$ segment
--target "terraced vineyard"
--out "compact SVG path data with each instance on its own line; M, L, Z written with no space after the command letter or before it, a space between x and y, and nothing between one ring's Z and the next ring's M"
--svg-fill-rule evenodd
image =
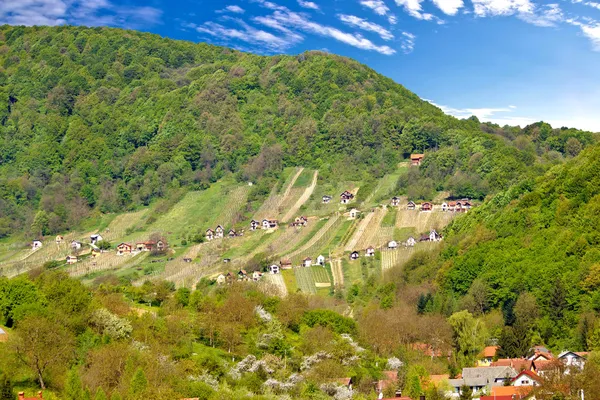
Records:
M317 184L318 171L314 171L311 183L303 192L300 196L295 202L293 206L287 211L282 219L283 222L288 222L294 218L301 207L303 205L308 201L314 191Z
M67 268L67 273L73 277L80 277L94 273L107 271L117 269L127 269L140 263L149 256L149 252L143 252L134 256L118 256L114 253L110 253L104 253L99 257L94 259L90 257L83 261L73 265Z
M267 199L256 212L253 218L259 221L266 218L277 218L281 205L287 201L289 202L296 201L291 198L294 184L305 168L296 168L295 172L291 174L283 185L283 191L279 192L275 186ZM295 188L296 192L300 194L305 190L302 188Z
M216 219L216 222L226 227L233 227L241 220L242 210L246 203L250 190L250 186L240 186L232 189L226 196L225 205Z
M382 228L381 226L381 222L385 216L386 210L381 208L377 208L374 213L369 214L372 216L364 227L360 236L356 242L352 250L363 250L370 246L374 246L377 247L383 243L377 243L376 240L379 236L379 232Z
M312 268L307 268L301 267L299 268L295 268L294 271L298 287L302 292L306 293L317 294L317 288L315 284L315 277L314 279Z
M263 279L277 288L281 297L283 297L287 296L288 292L284 279L282 274L272 274L268 273L263 275Z
M393 250L387 250L382 251L382 269L385 273L385 271L396 266L401 266L405 264L416 252L421 251L432 251L441 246L441 242L422 242L416 244L415 247L401 248Z
M453 218L457 215L456 213L439 211L423 212L415 210L408 210L400 208L397 212L396 228L414 227L419 232L426 232L432 229L440 230L450 223Z
M312 272L315 283L315 287L319 288L331 287L331 280L326 268L318 266L315 266L310 268Z
M357 246L359 241L369 225L372 218L374 217L375 213L367 213L362 220L359 221L358 226L354 232L351 238L345 246L345 251L352 251L358 248Z
M325 249L328 244L337 232L337 229L343 221L337 214L329 219L327 223L303 246L286 256L291 259L294 265L298 265L303 258L310 257L314 259L320 254L316 254L324 249Z

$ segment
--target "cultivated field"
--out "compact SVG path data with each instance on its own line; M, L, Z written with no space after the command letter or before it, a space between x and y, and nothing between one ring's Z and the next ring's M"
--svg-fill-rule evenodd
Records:
M309 199L314 191L317 184L318 172L319 171L315 171L313 175L311 184L306 188L302 194L297 200L293 206L289 209L282 219L283 222L287 222L293 219L296 215L301 206L305 204Z
M451 220L458 214L450 212L435 211L427 212L422 212L415 210L398 209L396 223L396 227L401 228L415 228L416 232L423 233L433 229L440 231L451 222Z
M404 248L404 247L393 250L383 250L381 254L382 256L382 270L385 271L396 266L403 266L417 251L431 251L437 248L441 245L441 242L421 242L412 247Z
M267 273L263 275L263 279L277 288L281 297L283 297L287 296L288 292L284 279L282 274L273 274Z

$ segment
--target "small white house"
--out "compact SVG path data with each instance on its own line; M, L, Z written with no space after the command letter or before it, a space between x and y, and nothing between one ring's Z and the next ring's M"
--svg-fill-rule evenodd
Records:
M215 238L223 238L224 236L224 228L220 225L218 225L215 230Z
M325 204L329 204L331 202L332 198L332 196L328 195L324 195L322 198L322 203Z
M392 206L396 207L400 205L400 203L401 199L399 197L395 196L391 199L391 206Z
M360 211L358 209L354 208L350 210L349 215L350 219L356 219L360 215Z
M375 248L371 246L367 248L365 253L366 257L371 257L375 256Z
M310 257L306 257L303 261L303 266L306 267L310 267L312 264L312 259Z
M42 248L43 244L40 240L34 240L31 245L32 249L35 250Z
M438 234L436 230L431 230L430 234L429 235L429 241L436 242L440 241L442 240L442 236L439 234Z
M319 255L317 258L317 264L320 265L324 266L325 264L326 259L325 258L323 255Z
M512 385L516 387L527 386L538 386L541 382L541 377L535 373L529 370L523 370L512 380Z
M360 253L357 251L353 251L350 255L350 259L353 260L358 260L356 259L360 258Z
M91 244L95 244L94 245L101 241L103 241L103 237L99 234L93 234L95 235L91 235L90 238Z
M73 250L78 250L82 248L82 243L78 241L71 241L71 245L70 245Z
M269 272L272 274L279 274L280 272L280 266L276 264L274 264L269 267Z
M252 274L252 280L254 281L258 281L262 278L263 274L262 273L258 271L254 271Z
M416 243L416 242L415 238L411 236L407 239L406 244L407 247L414 247Z
M66 257L66 262L69 266L70 265L74 264L78 262L78 257L76 256L70 255Z
M444 202L441 204L441 208L443 212L449 211L448 210L449 208L448 203Z
M215 236L215 232L211 229L207 229L205 235L206 239L209 241L213 240Z
M395 241L393 240L388 243L388 248L390 249L394 249L398 248L398 243Z
M260 222L253 219L250 224L250 229L251 231L255 231L257 229L261 226L261 224Z
M585 364L586 360L587 353L578 353L570 351L564 351L559 354L558 358L565 366L570 367L574 366L579 368L583 368Z

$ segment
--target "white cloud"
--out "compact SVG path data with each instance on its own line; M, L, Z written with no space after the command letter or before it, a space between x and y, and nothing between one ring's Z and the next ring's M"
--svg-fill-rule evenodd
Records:
M388 18L388 22L392 25L396 25L397 23L397 17L394 15L389 15Z
M402 32L402 43L401 47L402 49L405 54L411 53L414 49L416 37L414 34L407 32Z
M376 14L381 15L386 15L389 10L389 8L385 3L383 0L360 0L360 4L364 6L365 7L372 9Z
M298 0L298 3L301 7L309 9L318 10L320 9L318 5L316 3L309 1Z
M377 24L368 21L356 16L350 15L345 15L343 14L338 16L339 19L346 24L353 27L359 28L366 31L377 33L382 39L386 40L390 40L394 38L394 35L390 31L383 27Z
M428 21L434 19L434 16L431 14L422 12L423 10L421 4L422 0L395 0L396 5L404 7L404 8L407 13L415 18Z
M246 11L244 9L239 6L235 5L231 5L224 8L226 9L224 10L234 13L242 14Z
M480 17L491 16L508 16L520 13L530 14L534 12L535 8L534 4L529 0L472 0L475 15Z
M452 16L457 14L458 10L464 7L464 3L463 0L432 0L435 5L443 12L448 15Z
M558 4L549 4L544 6L543 6L541 10L539 9L533 12L527 13L519 13L517 17L526 22L542 27L551 27L564 20L564 16L562 11Z
M261 19L262 23L274 25L276 21L279 25L288 29L297 29L306 32L316 34L322 36L331 38L356 48L378 52L385 55L391 55L397 52L389 46L380 46L375 44L371 41L358 34L351 34L330 26L322 25L311 20L303 14L287 11L275 11L272 15Z
M586 22L581 22L577 19L572 18L565 21L569 24L579 27L583 35L589 39L592 43L592 46L595 51L600 51L600 22L595 21L590 19L586 19Z
M47 25L80 24L94 26L104 25L131 28L138 28L159 23L163 11L152 7L143 7L123 6L114 4L108 0L0 0L0 24L25 25Z

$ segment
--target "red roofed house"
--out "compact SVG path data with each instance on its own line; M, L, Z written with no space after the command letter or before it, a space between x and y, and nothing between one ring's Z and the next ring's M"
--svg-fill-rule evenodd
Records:
M433 207L432 203L428 202L425 202L421 204L421 211L432 211Z
M117 246L117 255L122 256L120 255L131 254L133 250L133 246L131 244L127 243L122 243Z
M517 373L521 371L526 370L535 371L535 367L532 361L524 358L516 358L514 359L499 359L496 361L491 363L490 367L495 367L508 366L513 368Z
M411 154L410 159L411 157L411 166L417 166L421 165L421 163L424 157L424 154Z
M375 389L377 393L382 393L385 389L398 383L398 371L392 371L394 370L390 371L383 371L384 376L381 380L377 381Z
M479 366L490 366L496 354L498 347L499 346L488 346L486 347L485 347L481 355L480 354L480 358L477 362Z
M542 379L539 375L529 370L525 370L521 372L513 379L512 384L514 387L529 386L537 386L541 383Z
M24 392L19 392L18 395L18 400L36 400L43 399L43 396L41 391L39 391L37 397L25 397L25 396Z
M514 400L518 400L526 398L531 392L534 386L522 386L518 387L514 386L492 386L490 395L497 399L504 396L510 396Z

